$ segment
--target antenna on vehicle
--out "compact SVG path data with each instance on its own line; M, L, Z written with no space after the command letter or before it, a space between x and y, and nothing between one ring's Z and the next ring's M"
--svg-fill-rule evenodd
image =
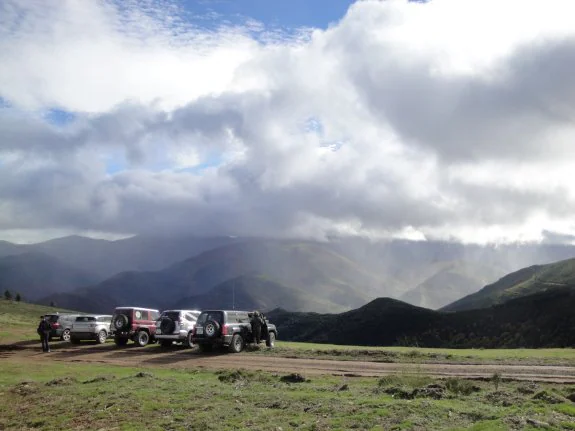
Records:
M234 277L234 279L232 289L232 309L235 310L235 283L236 281Z

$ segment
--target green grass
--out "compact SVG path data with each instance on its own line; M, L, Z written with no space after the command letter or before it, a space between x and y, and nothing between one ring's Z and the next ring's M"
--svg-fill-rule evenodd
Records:
M36 330L40 316L47 313L64 312L68 312L68 310L32 304L1 299L0 304L0 344L5 344L22 341L39 339Z
M399 430L423 429L428 430L482 430L529 429L529 419L548 424L548 429L573 429L573 403L552 404L534 397L534 393L545 391L560 396L570 389L561 385L538 384L528 388L526 383L503 382L497 393L489 382L474 382L478 389L466 395L448 390L444 381L424 376L395 376L383 379L371 378L324 376L307 376L303 383L289 383L281 380L286 375L240 370L208 371L195 369L137 368L92 364L29 361L24 365L7 357L0 364L0 429L12 430L29 429L55 430L70 429L171 430L199 429L208 430ZM441 395L438 399L421 389L435 388Z
M552 364L575 365L575 348L555 349L443 349L403 347L364 347L278 341L276 350L270 352L266 350L260 354L267 354L292 357L374 361L385 362L447 363L511 364L515 363L522 364Z

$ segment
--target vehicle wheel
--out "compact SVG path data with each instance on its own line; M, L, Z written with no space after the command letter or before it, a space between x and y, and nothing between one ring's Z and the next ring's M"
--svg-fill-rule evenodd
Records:
M149 335L146 331L140 330L137 334L135 340L136 344L140 347L143 347L147 345L150 339Z
M160 340L160 343L161 347L166 348L170 347L172 345L172 341L170 340Z
M61 338L62 341L70 342L70 331L69 329L65 329L62 333Z
M209 320L204 326L204 333L206 337L210 338L214 337L218 335L220 330L220 325L217 321Z
M213 347L211 344L199 344L199 347L200 351L205 352L211 352Z
M77 338L71 337L70 337L69 341L73 344L77 345L78 343L79 345L81 340Z
M275 343L276 337L274 332L270 332L268 333L268 337L266 340L266 346L269 348L273 348L275 347Z
M243 337L239 334L235 334L232 338L231 345L230 343L229 350L233 353L239 353L243 350L245 343Z
M98 344L103 344L105 343L107 338L107 334L105 330L101 330L98 334L96 340Z
M127 316L122 314L119 314L114 317L114 319L112 323L114 327L118 330L120 330L128 326L129 320Z
M186 347L192 348L193 347L192 332L189 332L187 335L186 339L183 344L184 344L185 348Z
M115 344L119 347L122 347L127 345L128 340L125 338L120 338L118 337L114 339Z

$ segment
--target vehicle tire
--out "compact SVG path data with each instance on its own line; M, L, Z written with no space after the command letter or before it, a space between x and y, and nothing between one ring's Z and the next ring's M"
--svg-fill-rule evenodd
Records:
M240 334L237 334L233 335L231 343L229 347L230 352L235 353L240 353L243 349L245 345L245 342L243 338Z
M123 314L119 314L115 316L113 321L112 324L116 330L121 330L128 326L129 320L127 316Z
M209 344L200 344L198 345L201 352L211 352L213 348L213 345Z
M76 345L80 344L81 340L77 338L73 337L70 337L69 342L70 340L71 344L75 344Z
M218 336L221 328L220 324L216 321L212 320L208 320L204 326L204 333L206 337L211 338Z
M96 342L99 344L104 344L106 341L107 337L107 333L105 330L101 330L97 335Z
M183 342L183 346L186 347L192 348L194 346L193 343L193 333L191 332L189 332L186 337L186 338Z
M273 348L275 347L275 343L276 337L274 332L269 332L266 341L266 346L269 348Z
M148 344L150 340L150 336L149 335L146 331L142 330L140 330L136 335L135 340L134 340L139 347L144 347Z
M62 333L60 338L61 340L66 342L70 342L70 329L65 329Z
M167 348L172 346L173 342L170 340L160 340L160 344L162 348Z
M128 339L124 338L117 337L113 339L115 343L118 347L123 347L127 345L128 341Z
M162 334L171 334L174 332L175 328L175 322L171 319L167 317L163 318L160 324L160 328L162 332Z

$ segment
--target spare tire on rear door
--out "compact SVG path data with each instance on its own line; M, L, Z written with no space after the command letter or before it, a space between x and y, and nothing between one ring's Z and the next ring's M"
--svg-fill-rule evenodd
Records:
M212 320L210 320L205 323L204 328L204 335L209 338L215 337L219 335L221 329L221 325L216 321Z
M160 324L160 328L162 332L162 334L172 334L175 329L175 323L172 319L168 317L164 317L161 322Z
M127 327L129 322L128 316L127 316L123 314L119 314L114 317L112 324L113 325L115 329L119 330L123 329Z

